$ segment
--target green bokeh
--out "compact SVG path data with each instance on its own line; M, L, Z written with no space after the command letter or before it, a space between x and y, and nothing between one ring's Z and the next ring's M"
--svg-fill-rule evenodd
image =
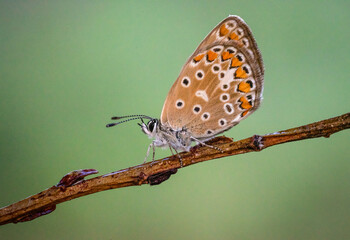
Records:
M226 1L0 1L0 196L0 206L5 206L56 184L63 175L72 170L84 168L96 168L103 174L142 163L149 141L134 122L110 129L104 127L110 116L126 114L146 114L158 117L167 93L185 61L204 37L217 23L230 14L241 15L252 29L263 55L266 70L264 102L258 111L226 134L236 139L277 131L340 115L349 111L350 69L350 1ZM270 148L258 153L251 153L195 165L181 170L168 181L156 187L144 186L101 192L58 205L54 213L31 222L0 226L0 239L270 239L350 239L350 131L343 131L327 139L323 138L286 144ZM157 150L157 157L169 155L169 151Z

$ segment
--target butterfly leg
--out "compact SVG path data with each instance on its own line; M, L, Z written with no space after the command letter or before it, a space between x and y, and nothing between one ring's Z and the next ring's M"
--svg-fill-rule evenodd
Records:
M183 167L183 163L182 158L179 154L175 148L174 149L178 157L180 162L180 166ZM173 156L175 156L175 155L172 150L172 148L169 144L169 148Z
M152 147L153 149L153 157L152 161L154 161L155 155L155 149L154 142L152 142L148 147L145 159L144 158L144 162L145 164L149 155L150 148Z
M153 151L152 162L155 161L155 146L153 140L152 143L152 149Z
M153 152L152 159L152 161L150 165L151 166L152 166L155 160L155 146L154 142L151 143Z
M200 140L193 137L191 137L191 139L204 146L206 146L221 152L221 153L225 152L223 150L215 146L209 145L201 141Z

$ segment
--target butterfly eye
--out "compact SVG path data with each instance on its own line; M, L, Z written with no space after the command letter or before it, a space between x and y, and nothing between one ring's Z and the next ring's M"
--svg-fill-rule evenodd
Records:
M150 132L154 132L153 131L156 125L156 120L152 120L148 122L148 128Z

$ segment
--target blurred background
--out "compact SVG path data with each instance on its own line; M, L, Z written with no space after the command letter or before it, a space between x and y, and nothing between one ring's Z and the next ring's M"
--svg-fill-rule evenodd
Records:
M0 208L39 192L57 183L63 175L73 170L92 167L104 174L143 163L149 141L134 121L108 130L105 126L113 115L146 114L159 118L165 97L184 63L200 42L219 22L230 14L240 15L251 27L263 56L266 69L264 99L261 109L225 134L238 140L257 134L265 134L322 120L349 112L350 67L350 1L221 1L0 1ZM350 131L346 130L333 135L328 139L322 138L278 145L258 153L252 153L206 162L182 169L168 181L158 186L133 187L101 192L59 204L55 212L27 223L11 224L0 227L0 239L270 239L350 239ZM156 158L170 155L170 151L157 149Z

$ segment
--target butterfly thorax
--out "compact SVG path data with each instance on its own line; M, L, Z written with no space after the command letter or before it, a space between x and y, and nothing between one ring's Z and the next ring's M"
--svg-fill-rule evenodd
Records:
M142 131L150 138L154 138L153 143L155 147L171 147L177 150L189 151L192 142L191 135L185 127L179 130L175 130L166 124L162 124L158 119L152 119L146 124L144 123L140 124Z

